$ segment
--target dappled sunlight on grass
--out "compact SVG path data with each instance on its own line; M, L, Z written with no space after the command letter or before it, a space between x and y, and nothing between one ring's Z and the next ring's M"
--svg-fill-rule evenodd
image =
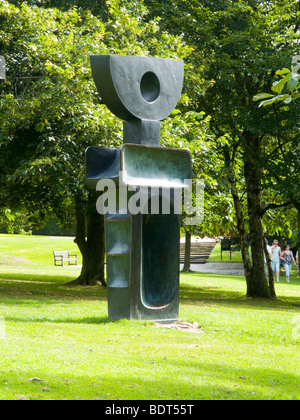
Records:
M5 324L5 335L0 342L0 399L104 399L108 400L127 399L175 400L228 399L300 399L299 384L300 374L298 325L300 321L300 281L294 276L288 285L283 278L275 285L278 298L274 301L246 299L245 277L239 276L193 273L181 274L180 299L180 319L198 324L201 329L201 334L154 327L153 321L108 320L106 289L100 286L82 287L65 285L79 274L81 268L33 266L0 267L0 318ZM41 381L29 381L38 377Z
M183 303L190 301L193 304L197 302L206 303L218 301L220 305L239 305L243 302L243 305L252 306L258 309L267 309L268 307L274 309L286 308L286 306L291 305L300 306L300 298L299 294L300 288L300 281L297 276L292 277L290 283L287 284L284 280L275 284L277 299L273 300L257 299L246 298L246 284L244 276L238 276L214 274L189 273L189 274L181 273L182 282L180 295Z

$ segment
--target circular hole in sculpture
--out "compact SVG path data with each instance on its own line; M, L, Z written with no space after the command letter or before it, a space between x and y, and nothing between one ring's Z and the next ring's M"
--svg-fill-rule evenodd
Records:
M141 80L141 86L140 84L141 92L142 96L145 101L149 103L153 103L158 97L160 93L160 85L158 77L152 72L148 72L143 75L143 76Z

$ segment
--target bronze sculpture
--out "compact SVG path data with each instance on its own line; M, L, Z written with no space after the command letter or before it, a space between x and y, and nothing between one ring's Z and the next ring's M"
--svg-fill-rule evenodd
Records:
M110 319L147 319L163 321L177 320L179 310L179 262L180 216L176 208L176 192L185 187L184 179L191 179L191 159L188 151L160 147L160 121L166 118L174 109L182 91L184 68L183 62L174 60L154 58L111 55L91 56L92 75L103 103L118 117L123 119L123 136L124 144L121 149L91 147L86 150L86 183L89 188L101 190L101 180L108 180L114 183L116 195L113 211L105 213L106 252L108 293L108 313ZM131 211L130 204L133 199L140 202L140 212ZM169 195L164 193L164 189L169 190ZM151 199L158 205L153 207ZM139 195L133 196L136 189Z

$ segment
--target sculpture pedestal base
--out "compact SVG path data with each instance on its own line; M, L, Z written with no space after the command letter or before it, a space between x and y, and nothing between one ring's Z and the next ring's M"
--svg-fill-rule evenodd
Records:
M179 261L180 221L179 216L174 214L166 215L162 214L154 215L117 215L107 216L105 220L107 255L108 303L108 314L110 319L143 319L165 321L174 321L178 319L179 313Z

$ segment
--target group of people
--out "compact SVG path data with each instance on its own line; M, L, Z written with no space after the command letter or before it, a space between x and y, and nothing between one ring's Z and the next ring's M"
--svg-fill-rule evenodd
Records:
M291 273L292 263L299 267L299 261L298 250L294 259L293 253L290 249L290 245L285 245L285 249L282 251L279 245L278 240L274 240L272 246L267 245L267 249L270 256L271 262L271 266L275 276L276 274L276 279L279 283L280 264L282 260L286 273L286 281L289 282Z

